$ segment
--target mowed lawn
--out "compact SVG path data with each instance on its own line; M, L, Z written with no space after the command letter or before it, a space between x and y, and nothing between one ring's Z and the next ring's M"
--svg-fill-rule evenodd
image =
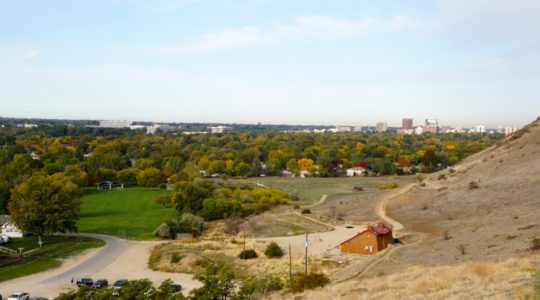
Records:
M82 199L83 205L79 215L78 226L79 232L86 232L108 234L133 239L155 239L152 233L163 220L165 217L177 217L177 213L173 208L169 207L164 208L154 202L158 196L170 194L171 191L139 188L129 188L121 190L110 190L105 191L93 190L86 190Z

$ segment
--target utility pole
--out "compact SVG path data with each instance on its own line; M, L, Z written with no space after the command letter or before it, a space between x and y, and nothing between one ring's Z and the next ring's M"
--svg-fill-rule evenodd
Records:
M305 249L305 274L307 277L308 273L308 242L308 233L306 232Z

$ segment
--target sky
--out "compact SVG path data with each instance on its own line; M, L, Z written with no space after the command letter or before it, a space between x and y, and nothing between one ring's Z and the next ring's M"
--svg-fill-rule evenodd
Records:
M521 126L540 116L540 1L536 0L376 0L79 0L0 0L0 117L23 117L157 121L333 125L374 125L377 121L400 126L402 117L412 117L418 125L426 118L437 118L441 125L467 126Z

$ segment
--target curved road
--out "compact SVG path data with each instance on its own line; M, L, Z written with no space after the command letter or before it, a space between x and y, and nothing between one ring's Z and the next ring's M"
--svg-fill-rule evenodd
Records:
M78 237L85 237L99 239L105 241L107 244L90 257L74 267L60 274L49 277L39 282L39 284L51 284L59 282L70 282L71 278L75 278L90 277L110 265L129 248L130 242L116 237L106 235L86 233L79 233L75 234L65 234L65 236Z
M159 272L150 270L147 265L148 258L152 247L167 241L132 241L106 235L85 233L65 234L67 236L95 238L103 240L107 243L103 248L87 250L83 253L65 259L60 267L52 269L46 271L0 283L0 294L7 295L17 291L29 292L34 297L39 296L54 297L76 286L70 282L72 278L76 279L86 277L97 279L103 278L108 279L110 284L121 277L130 280L148 278L155 284L159 284L164 280L169 278L178 283L182 284L185 293L202 285L199 281L194 280L192 274Z

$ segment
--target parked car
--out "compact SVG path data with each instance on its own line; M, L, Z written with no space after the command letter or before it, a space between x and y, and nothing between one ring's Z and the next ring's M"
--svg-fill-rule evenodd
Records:
M76 282L77 286L93 286L94 283L92 279L90 278L82 278Z
M9 300L30 300L30 294L25 292L15 292L6 299Z
M120 289L124 284L128 282L128 280L124 279L120 279L116 281L112 286L113 289Z
M99 288L108 287L108 280L106 279L98 279L100 280L96 280L93 285L93 288Z
M10 239L9 236L5 235L1 235L0 238L0 244L7 243L8 243ZM0 299L1 300L1 297Z
M172 283L171 285L171 289L173 293L180 292L182 290L182 286L180 284Z

